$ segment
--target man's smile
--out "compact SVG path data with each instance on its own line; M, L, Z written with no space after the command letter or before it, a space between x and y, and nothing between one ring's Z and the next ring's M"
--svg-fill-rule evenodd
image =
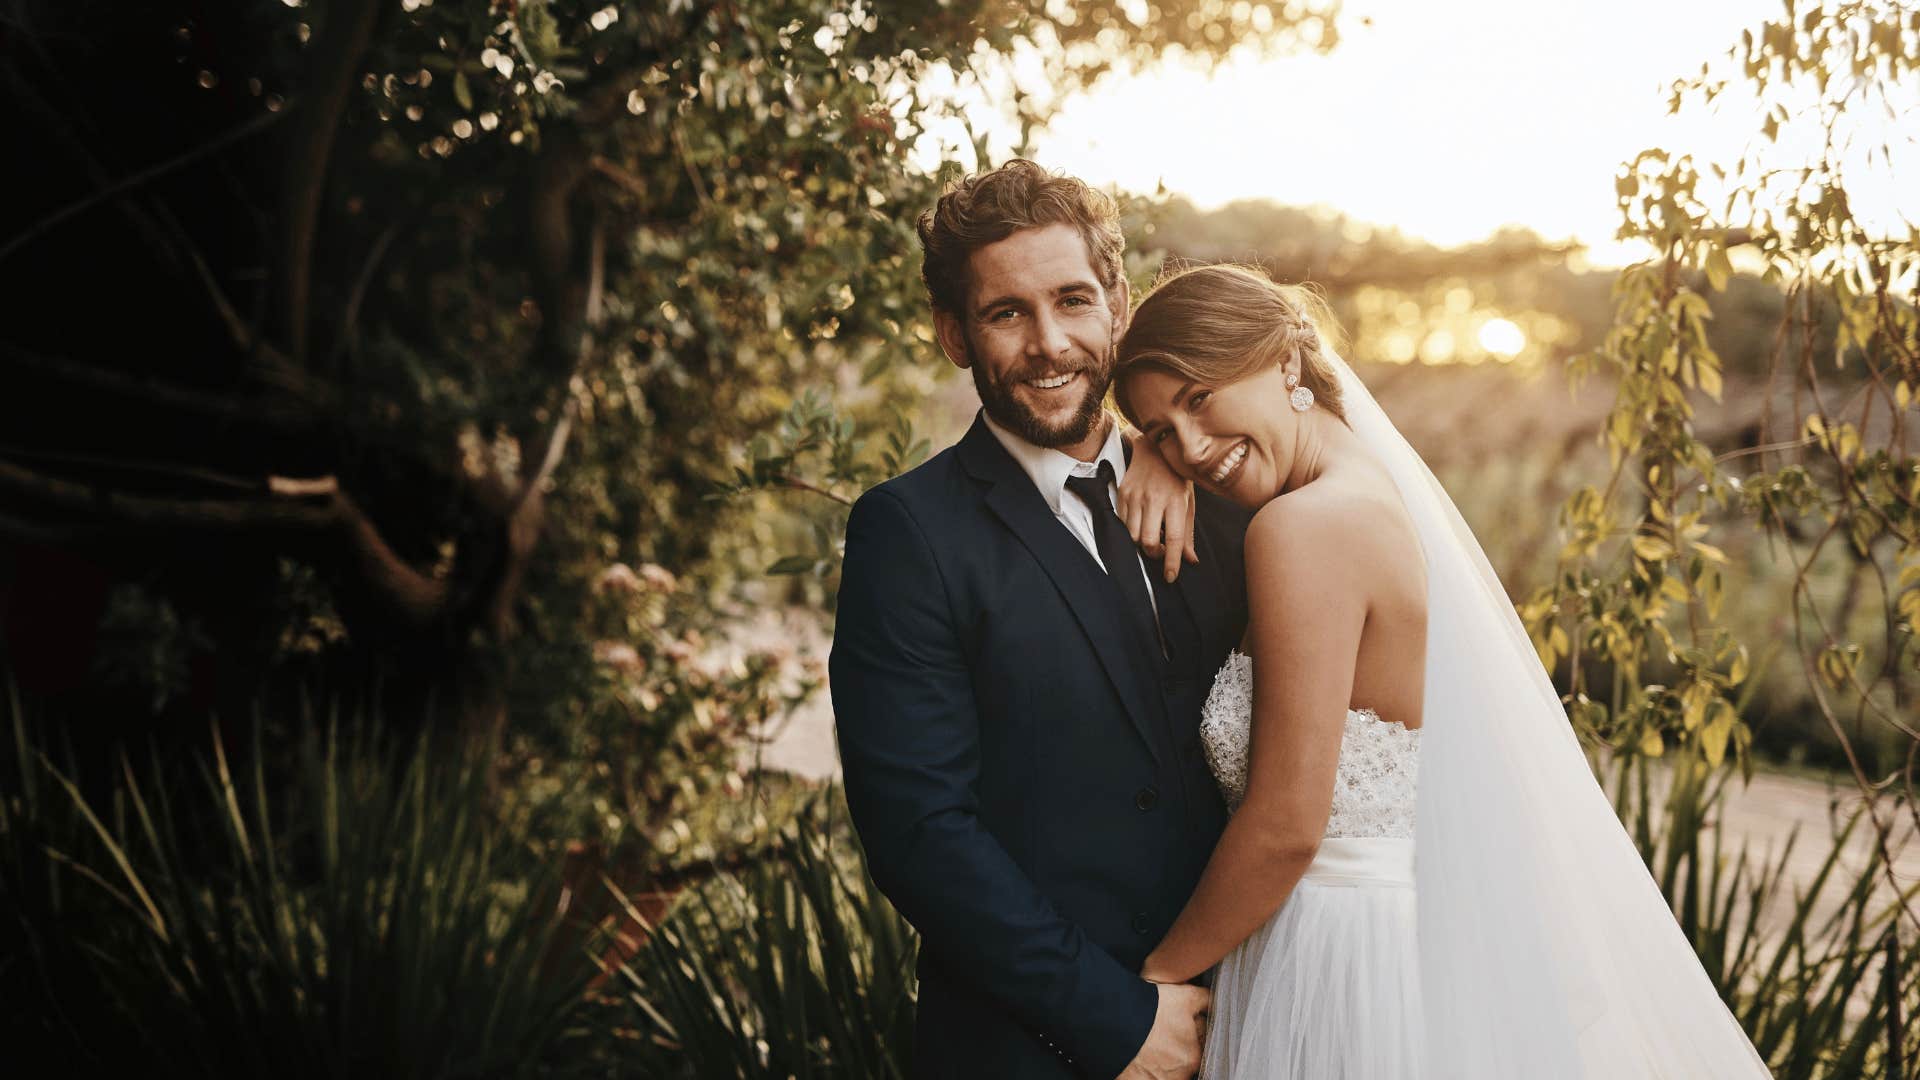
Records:
M1080 373L1076 371L1057 375L1047 376L1026 381L1026 385L1035 389L1046 390L1058 389L1067 385L1076 379Z

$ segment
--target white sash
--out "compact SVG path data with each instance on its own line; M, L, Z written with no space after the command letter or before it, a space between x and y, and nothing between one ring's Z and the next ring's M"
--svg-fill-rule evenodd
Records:
M1302 878L1302 882L1325 886L1414 887L1414 840L1409 838L1371 837L1330 837L1322 839L1315 857Z

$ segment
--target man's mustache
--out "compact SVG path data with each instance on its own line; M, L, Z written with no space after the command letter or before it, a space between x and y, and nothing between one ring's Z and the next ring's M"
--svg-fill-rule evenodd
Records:
M1002 385L1023 382L1042 377L1073 374L1084 372L1099 374L1103 369L1102 365L1090 359L1037 365L1007 373L996 381Z

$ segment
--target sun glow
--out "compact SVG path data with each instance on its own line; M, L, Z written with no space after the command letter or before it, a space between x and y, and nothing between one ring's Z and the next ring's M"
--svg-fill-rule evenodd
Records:
M1146 71L1117 71L1088 93L1069 97L1037 140L1037 157L1049 166L1141 194L1163 188L1207 209L1241 198L1269 198L1291 206L1323 206L1442 245L1471 244L1512 223L1552 239L1578 239L1594 263L1619 266L1645 256L1639 247L1614 240L1619 215L1613 183L1620 164L1651 145L1736 154L1754 128L1748 115L1669 117L1663 87L1734 45L1742 29L1778 12L1778 0L1724 0L1715 4L1675 5L1668 0L1623 0L1607 5L1538 4L1535 0L1479 0L1469 5L1439 5L1411 0L1347 0L1341 44L1328 55L1236 56L1207 72L1171 63Z
M1488 352L1505 359L1510 359L1520 354L1526 347L1527 337L1520 327L1511 321L1503 318L1492 318L1483 323L1478 332L1477 339L1481 347Z

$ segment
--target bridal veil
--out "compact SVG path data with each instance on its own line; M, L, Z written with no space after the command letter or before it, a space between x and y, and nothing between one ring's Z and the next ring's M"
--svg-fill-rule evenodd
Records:
M1566 718L1561 702L1498 578L1448 495L1345 362L1328 354L1341 382L1349 425L1392 476L1415 525L1427 561L1430 595L1425 713L1416 832L1416 872L1419 950L1432 1076L1444 1078L1718 1078L1768 1076L1766 1067L1718 995L1595 778Z

